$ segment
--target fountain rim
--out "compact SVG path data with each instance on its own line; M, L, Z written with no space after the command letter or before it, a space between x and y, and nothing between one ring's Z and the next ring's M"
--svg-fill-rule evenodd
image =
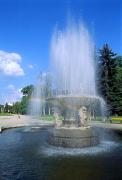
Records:
M91 100L89 99L94 100L92 99L96 100L94 99L99 100L102 98L98 96L91 96L87 95L89 96L85 95L86 96L82 95L56 95L58 96L54 96L46 98L46 100L57 100L69 98L74 99L87 99Z
M62 96L58 96L47 98L47 101L55 104L56 106L56 104L63 107L74 110L77 110L81 108L81 106L84 106L88 108L96 106L96 103L99 102L100 102L100 97L94 96L80 96L76 95L78 96L72 95L60 95Z

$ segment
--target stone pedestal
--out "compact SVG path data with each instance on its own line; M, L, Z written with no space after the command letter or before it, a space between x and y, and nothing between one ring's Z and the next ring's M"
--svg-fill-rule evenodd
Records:
M93 128L88 127L72 128L61 127L57 128L54 128L53 132L52 133L49 138L49 143L55 146L65 147L76 148L80 148L92 146L97 145L99 142L98 135L91 129Z
M94 109L97 105L99 101L99 99L95 97L76 96L72 96L68 95L66 96L60 96L49 98L48 100L54 103L55 107L54 115L55 117L56 122L55 127L49 138L49 143L56 146L67 147L76 148L80 148L92 146L97 145L99 142L98 135L92 129L89 125L91 112L91 107ZM60 124L59 121L61 115L63 118L62 122Z

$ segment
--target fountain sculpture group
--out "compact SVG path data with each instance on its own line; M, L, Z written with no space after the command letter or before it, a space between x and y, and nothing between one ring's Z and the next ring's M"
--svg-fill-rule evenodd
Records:
M81 97L67 96L63 96L61 97L55 97L48 100L50 100L54 102L55 106L58 106L59 110L57 114L57 112L54 112L55 119L56 119L55 123L55 127L50 135L49 139L49 143L56 146L69 147L75 148L79 148L96 145L99 141L98 136L92 129L89 124L90 124L90 120L91 116L90 115L90 111L89 111L90 107L90 105L89 103L95 104L99 99L92 97ZM60 120L60 116L63 117L63 120ZM86 107L85 104L86 105L88 106Z

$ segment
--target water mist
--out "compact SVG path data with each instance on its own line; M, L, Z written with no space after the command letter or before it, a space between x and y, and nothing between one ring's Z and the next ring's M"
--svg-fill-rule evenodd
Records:
M95 78L95 56L94 43L87 29L82 22L78 23L72 22L70 21L67 26L64 30L60 31L57 29L53 34L51 42L51 65L50 70L51 68L51 74L53 82L51 95L54 96L60 96L64 95L75 96L94 97L100 100L102 104L101 103L102 109L103 109L104 105L104 101L97 95ZM41 78L39 78L35 87L34 92L31 99L31 105L30 107L32 116L33 115L42 115L43 108L45 103L44 102L44 93L45 89L44 87L45 82L44 73Z

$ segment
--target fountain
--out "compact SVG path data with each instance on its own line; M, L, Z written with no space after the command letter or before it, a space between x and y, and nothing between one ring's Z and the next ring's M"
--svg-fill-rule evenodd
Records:
M100 99L97 95L95 83L95 64L94 49L94 45L88 31L82 23L75 24L74 22L70 22L67 27L65 31L56 31L53 36L52 40L51 49L51 55L52 65L54 80L54 88L56 89L56 93L53 97L47 98L47 102L52 102L54 106L54 114L56 121L56 125L53 132L51 134L49 139L49 143L58 146L68 147L79 148L96 145L99 141L98 136L92 129L89 124L90 122L92 110L99 109L100 105ZM59 121L60 117L62 117L63 121Z
M99 99L98 99L94 97L74 96L58 96L56 97L47 99L50 101L54 103L56 108L57 106L59 109L57 114L55 111L56 121L55 127L49 138L49 143L53 144L51 145L66 147L79 148L96 145L97 144L99 143L98 134L95 133L89 125L91 116L90 115L90 111L91 105L95 107L99 102ZM62 116L63 118L62 123L60 119L59 121L59 116Z
M53 81L52 86L50 86L49 74L43 73L39 76L38 81L31 99L31 114L37 118L42 115L45 115L45 105L52 104L53 108L53 113L56 121L54 130L51 134L49 138L49 143L57 146L70 147L83 147L95 145L99 142L98 136L95 131L94 132L90 126L91 117L94 118L94 113L100 114L100 107L103 106L103 101L97 94L95 80L95 57L94 44L92 39L86 27L81 22L77 23L70 21L65 29L61 31L56 30L52 36L51 47L51 72ZM48 88L51 87L52 89Z

